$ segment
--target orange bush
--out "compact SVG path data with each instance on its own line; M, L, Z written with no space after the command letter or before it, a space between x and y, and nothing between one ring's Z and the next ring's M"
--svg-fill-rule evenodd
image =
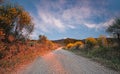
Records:
M95 46L96 44L97 46L97 42L95 38L90 37L85 40L85 41L87 48L91 48Z
M108 44L107 40L105 36L102 35L98 37L100 38L97 39L97 41L100 47L101 46L107 46Z
M79 48L77 49L82 48L83 48L84 44L82 43L84 42L78 41L74 43L74 47Z
M70 43L68 45L67 43L66 49L70 49L75 45L71 43Z

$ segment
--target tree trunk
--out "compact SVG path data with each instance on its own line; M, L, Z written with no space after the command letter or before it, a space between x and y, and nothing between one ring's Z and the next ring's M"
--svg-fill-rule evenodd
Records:
M117 37L119 41L120 39L120 34L117 34Z

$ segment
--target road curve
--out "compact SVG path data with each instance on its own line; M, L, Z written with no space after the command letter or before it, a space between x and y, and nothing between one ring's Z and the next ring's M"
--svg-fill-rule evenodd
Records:
M78 56L68 51L60 49L59 49L57 50L56 50L48 54L41 57L36 58L36 60L34 62L27 66L23 69L19 71L17 71L17 74L119 74L119 73L112 70L106 68L95 62L91 61L90 60L80 56Z

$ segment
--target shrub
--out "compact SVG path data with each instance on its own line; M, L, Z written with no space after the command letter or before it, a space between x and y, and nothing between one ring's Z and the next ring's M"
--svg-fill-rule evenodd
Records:
M107 46L108 44L107 40L105 36L102 35L100 36L99 37L97 40L99 46Z
M96 39L95 39L91 37L90 37L86 39L85 42L87 48L93 48L96 44L97 46L97 42Z
M93 49L91 52L91 54L98 57L102 57L106 55L106 54L109 50L109 48L104 47L100 47L96 49Z
M68 46L65 47L65 49L69 49L73 48L74 44L70 43L66 45Z
M48 39L47 38L45 35L39 35L39 42L43 43L47 42Z
M83 48L84 44L82 43L84 42L78 41L74 43L74 47L77 49L79 49Z
M120 58L120 53L119 55L120 50L119 52L118 48L104 47L100 47L96 49L93 49L91 52L92 55L99 57L105 58L109 60L113 59Z
M46 43L49 49L54 50L52 49L56 46L55 45L52 41L48 40L47 39Z

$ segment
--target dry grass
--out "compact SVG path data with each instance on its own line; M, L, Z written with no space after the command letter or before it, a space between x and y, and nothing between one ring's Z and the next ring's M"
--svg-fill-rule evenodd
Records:
M22 64L27 63L35 59L36 57L41 56L57 48L58 46L58 45L53 43L49 41L48 42L44 44L36 42L32 43L32 46L30 42L24 44L19 42L14 44L11 44L1 43L0 50L1 54L0 52L1 59L0 57L0 74L6 74L14 70L19 66Z

